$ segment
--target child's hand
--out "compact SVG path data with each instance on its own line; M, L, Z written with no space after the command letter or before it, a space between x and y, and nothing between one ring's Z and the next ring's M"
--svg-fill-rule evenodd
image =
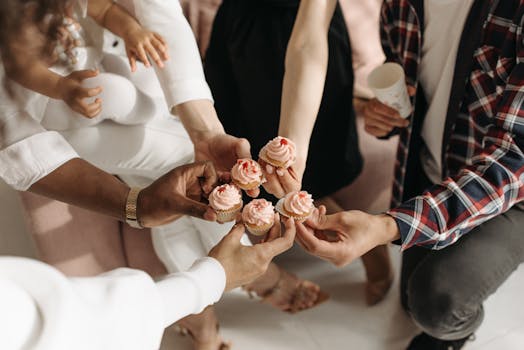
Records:
M89 88L82 85L83 80L97 76L99 71L95 70L82 70L80 71L76 71L67 76L60 78L58 85L58 90L62 100L72 109L76 112L83 115L88 118L93 118L100 114L102 107L102 101L99 97L92 101L92 98L98 95L102 92L102 88L100 86L92 88Z
M127 34L124 38L127 54L132 72L136 72L136 61L139 60L147 67L152 66L148 59L148 55L156 64L156 65L162 68L164 67L163 61L169 60L168 54L167 45L162 36L154 32L142 28L135 30L127 33Z

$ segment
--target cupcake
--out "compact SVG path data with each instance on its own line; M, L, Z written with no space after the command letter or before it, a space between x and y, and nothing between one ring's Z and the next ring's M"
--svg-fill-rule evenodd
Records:
M232 181L240 188L244 190L252 190L260 186L264 179L262 171L260 165L255 161L251 159L239 159L232 169L231 172Z
M259 154L259 158L263 160L269 164L279 168L287 168L294 164L296 157L296 147L294 142L287 138L278 136L272 140L267 143L261 150Z
M312 212L314 208L312 196L305 191L296 191L288 193L284 198L279 200L276 206L277 211L284 216L291 218L294 218L298 222L302 222L307 219Z
M209 197L209 202L210 206L214 209L218 216L217 221L224 223L224 222L233 221L242 208L242 197L241 192L239 188L233 184L225 184L215 188L211 193Z
M248 231L254 235L260 236L265 234L271 229L274 224L274 208L272 204L268 201L264 199L254 199L243 208L242 219Z

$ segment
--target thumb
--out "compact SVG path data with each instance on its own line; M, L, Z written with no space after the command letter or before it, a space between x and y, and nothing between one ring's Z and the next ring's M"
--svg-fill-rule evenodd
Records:
M243 224L239 223L237 224L236 224L224 238L233 242L240 243L240 241L245 232L245 228Z
M236 143L235 150L237 158L251 158L251 155L250 144L248 140L244 138L239 138Z
M326 215L325 212L326 211L315 209L314 213L305 221L307 225L314 229L321 230L336 230L341 227L342 218L345 212L341 212L334 214L330 215Z
M78 70L80 71L75 71L70 74L70 77L73 79L80 81L97 76L99 73L99 71L97 70Z

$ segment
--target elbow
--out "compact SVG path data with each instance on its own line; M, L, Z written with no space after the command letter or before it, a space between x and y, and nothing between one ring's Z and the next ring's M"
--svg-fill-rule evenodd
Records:
M327 66L328 58L328 47L327 38L324 40L305 40L290 42L286 51L285 66L286 70L297 65L297 63L313 65L321 67Z

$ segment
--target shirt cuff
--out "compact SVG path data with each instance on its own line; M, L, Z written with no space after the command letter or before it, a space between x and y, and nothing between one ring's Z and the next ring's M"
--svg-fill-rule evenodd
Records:
M225 289L226 283L226 276L225 271L220 263L215 259L209 257L205 257L196 261L188 271L184 272L170 274L157 282L157 286L164 305L165 319L165 325L167 326L190 314L196 314L202 312L204 308L217 302L221 297Z
M193 80L189 80L173 82L170 83L166 82L162 85L164 90L164 94L170 111L172 111L173 107L186 102L196 100L208 100L213 103L214 101L209 87L205 80L199 79L195 79Z
M54 131L48 131L36 134L17 142L7 147L0 151L0 176L5 182L16 190L25 191L35 183L55 170L68 161L74 158L78 158L78 154L74 150L60 134Z

